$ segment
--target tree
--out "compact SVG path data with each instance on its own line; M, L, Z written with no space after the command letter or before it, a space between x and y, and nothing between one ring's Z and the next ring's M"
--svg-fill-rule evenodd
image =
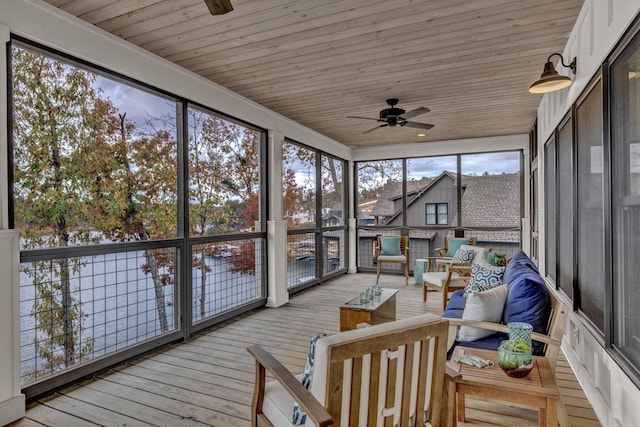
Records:
M190 211L190 235L204 235L208 233L223 233L245 229L253 229L255 221L259 218L259 133L199 110L189 109L189 189ZM193 267L201 269L199 296L199 309L201 318L206 315L205 305L207 273L210 269L205 262L207 252L206 245L200 245L193 261ZM251 244L242 242L239 253L227 259L233 271L247 273L255 271L255 253L248 249Z
M13 47L12 57L14 188L14 226L21 229L23 249L51 248L102 243L106 238L116 241L159 239L176 236L177 215L176 198L176 140L168 131L157 130L148 135L137 132L134 125L126 122L126 113L119 114L112 103L97 86L97 75L26 49ZM23 270L33 281L36 293L32 314L36 320L37 336L36 349L46 369L52 372L61 367L67 367L85 358L92 350L92 339L83 334L84 313L71 283L84 264L83 257L62 258L23 265ZM146 250L145 255L147 263L140 266L144 273L151 275L154 284L160 330L168 330L163 287L172 282L174 268L172 250Z
M114 130L104 118L110 106L99 101L99 93L91 87L94 80L92 75L36 53L13 47L13 114L15 226L20 228L24 248L64 247L79 243L93 243L97 238L88 226L91 209L84 201L86 181L93 179L92 168L98 161L88 149L96 134L108 134ZM83 337L82 309L74 294L69 277L82 266L82 258L74 257L32 263L31 268L24 266L23 271L32 278L38 295L32 311L40 335L36 343L38 355L45 360L45 368L52 371L61 366L68 367L80 361L92 349L92 339Z
M117 200L116 205L120 207L117 217L119 221L114 222L113 215L102 215L109 222L98 227L113 240L120 241L159 239L173 237L176 233L176 201L177 197L175 172L176 164L176 141L170 133L164 130L158 130L149 137L142 136L132 137L135 126L126 122L126 113L120 113L118 117L119 135L109 147L116 164L110 169L103 171L104 174L113 174L117 176L119 189L114 195L96 191L96 203L112 203ZM164 291L164 286L173 283L174 262L173 257L166 249L145 249L146 263L141 266L145 274L151 274L154 288L160 331L165 332L169 329ZM168 272L161 274L163 268Z

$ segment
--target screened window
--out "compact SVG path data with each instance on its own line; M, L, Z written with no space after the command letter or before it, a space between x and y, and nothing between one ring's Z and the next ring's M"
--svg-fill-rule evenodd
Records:
M557 279L556 254L557 253L556 238L557 211L556 206L556 150L555 137L553 137L545 143L544 152L544 177L545 199L545 236L546 240L545 249L546 275L551 278L555 283Z
M13 43L11 50L12 86L13 227L21 229L20 306L22 383L26 384L178 329L175 291L177 252L172 243L163 243L178 236L178 195L176 113L178 105L175 100L114 79L51 54ZM98 247L104 243L126 243L114 253ZM79 248L72 256L65 251L70 245Z
M571 120L567 120L559 129L557 143L557 220L556 238L557 248L556 256L557 266L557 284L569 297L573 298L574 256L574 231L573 227L574 213L573 190L573 148L572 125Z
M264 266L266 234L259 218L264 218L264 181L263 175L265 131L193 106L183 115L183 104L171 95L15 38L11 43L10 156L11 226L20 229L20 354L23 392L30 397L60 386L58 377L71 382L90 372L93 366L118 363L130 357L180 338L214 323L221 313L245 311L260 305L266 298ZM186 139L178 129L188 129Z
M613 63L611 69L611 149L612 193L611 197L612 237L613 299L614 321L614 344L638 369L640 365L640 295L638 284L640 273L640 264L637 260L640 252L640 82L637 75L640 68L640 36L636 35L632 42Z
M601 85L599 81L576 107L577 172L577 285L580 294L578 304L579 308L596 326L600 331L604 331L605 266L603 204L603 125Z
M426 225L448 225L448 203L427 203L425 207L426 217Z
M285 141L282 146L283 218L287 221L288 231L287 255L288 253L287 285L289 289L302 289L311 284L317 283L327 276L335 273L346 267L346 246L347 227L345 219L345 162L320 151L292 141Z

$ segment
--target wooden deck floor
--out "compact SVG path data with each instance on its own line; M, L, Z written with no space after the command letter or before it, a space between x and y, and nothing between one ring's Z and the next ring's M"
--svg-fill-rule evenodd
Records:
M29 405L26 417L12 426L153 426L249 426L254 376L254 361L245 350L249 345L259 343L271 352L294 373L303 371L310 336L316 332L337 332L339 328L339 305L375 282L375 275L359 274L344 276L325 285L311 289L293 297L287 306L275 309L260 309L231 320L195 337L188 342L177 344L118 367L105 374L63 390ZM537 426L537 413L529 410L467 398L467 421L460 426ZM572 426L600 426L567 361L562 356L556 372L565 412ZM421 289L411 283L407 288L400 276L382 276L381 286L400 289L397 298L397 318L404 318L430 311L440 314L436 298L423 305Z

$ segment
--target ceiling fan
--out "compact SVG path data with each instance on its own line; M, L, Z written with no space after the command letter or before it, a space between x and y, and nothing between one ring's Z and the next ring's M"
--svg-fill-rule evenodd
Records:
M364 134L369 133L383 127L407 126L410 127L424 129L430 129L434 127L434 125L424 123L414 122L407 120L419 115L424 114L430 111L427 107L420 107L407 112L403 109L394 107L400 101L395 98L386 99L386 103L390 106L388 108L381 110L377 119L365 117L353 116L346 116L349 118L353 118L371 120L375 120L384 123L362 133Z

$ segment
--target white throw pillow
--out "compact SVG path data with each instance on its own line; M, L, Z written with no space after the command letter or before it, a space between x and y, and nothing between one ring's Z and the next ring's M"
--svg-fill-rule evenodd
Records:
M462 317L463 320L470 320L487 321L495 323L499 323L501 319L508 292L508 285L501 285L486 291L472 293L467 296L465 306ZM494 333L493 331L467 326L461 326L458 333L458 341L474 341L488 336Z

